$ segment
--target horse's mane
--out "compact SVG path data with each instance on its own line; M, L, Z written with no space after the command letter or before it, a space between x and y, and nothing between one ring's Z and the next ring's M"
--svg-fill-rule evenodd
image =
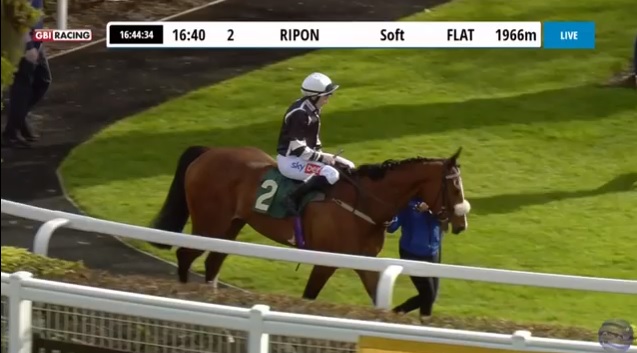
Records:
M354 169L349 170L349 175L355 177L366 177L375 180L379 180L385 177L387 172L393 170L398 167L410 164L417 163L442 162L446 159L438 158L434 158L418 157L420 156L399 160L390 159L380 163L370 164L364 164Z

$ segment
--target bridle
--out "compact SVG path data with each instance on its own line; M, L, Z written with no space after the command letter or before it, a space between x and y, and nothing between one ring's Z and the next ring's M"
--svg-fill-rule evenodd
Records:
M356 193L356 201L353 207L338 199L333 199L333 201L342 207L370 223L376 225L377 223L370 217L359 210L360 198L361 195L374 200L382 205L391 209L393 214L397 214L405 206L397 206L382 199L376 196L361 186L359 182L355 180L335 162L335 167L341 176L354 186ZM435 214L438 219L441 223L448 222L449 219L448 208L453 209L448 194L448 189L447 180L459 180L460 174L459 165L455 165L449 169L453 172L449 173L443 173L441 186L434 202L435 206L442 197L442 205L438 213ZM339 155L343 151L339 151L335 156Z
M449 214L448 209L452 209L455 207L451 204L448 192L448 185L447 181L452 180L459 183L460 173L459 165L453 165L448 169L452 172L443 174L442 182L442 186L439 191L434 202L435 206L441 198L442 200L440 210L436 214L438 220L442 223L447 223L449 220Z

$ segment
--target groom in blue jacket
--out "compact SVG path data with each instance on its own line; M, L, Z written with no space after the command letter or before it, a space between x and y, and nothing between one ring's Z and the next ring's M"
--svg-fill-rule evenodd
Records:
M440 223L436 216L430 212L429 208L420 198L415 198L388 224L387 233L394 233L398 228L402 228L402 234L399 245L400 259L440 263L441 258L441 248L442 232ZM392 310L397 313L408 313L419 308L421 319L432 315L433 305L436 299L439 285L439 279L435 277L414 277L410 278L419 293Z

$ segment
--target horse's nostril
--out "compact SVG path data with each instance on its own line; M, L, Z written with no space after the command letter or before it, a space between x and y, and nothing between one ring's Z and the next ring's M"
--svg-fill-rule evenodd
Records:
M462 226L458 227L453 227L452 232L454 234L458 234L465 230L466 228L465 226Z

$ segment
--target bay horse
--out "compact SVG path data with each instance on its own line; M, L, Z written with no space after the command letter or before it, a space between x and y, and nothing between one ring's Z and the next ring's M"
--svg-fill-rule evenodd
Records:
M367 164L351 170L341 170L341 180L321 193L315 192L304 204L299 216L284 211L286 191L290 191L299 182L283 177L278 171L275 160L263 151L253 147L218 147L190 146L181 155L166 199L160 211L151 224L152 228L181 233L190 215L192 222L192 233L201 236L235 240L243 227L248 224L259 233L280 244L318 251L376 257L383 248L386 224L415 196L419 196L441 220L446 231L451 223L453 233L457 234L467 229L467 215L471 207L465 199L458 161L461 148L449 158L434 159L418 157L401 160L390 160L377 164ZM302 298L314 300L337 268L314 265L305 288ZM205 251L181 247L176 250L179 280L183 283L188 282L188 274L192 262ZM215 280L227 255L222 253L210 252L205 261L205 280L210 283ZM369 296L375 302L379 273L356 270ZM170 249L169 245L151 244L159 248Z

